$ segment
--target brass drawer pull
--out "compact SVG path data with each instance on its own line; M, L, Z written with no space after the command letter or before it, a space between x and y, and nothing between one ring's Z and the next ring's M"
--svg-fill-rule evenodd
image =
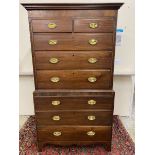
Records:
M98 24L96 23L90 23L89 26L90 28L94 29L98 27Z
M48 29L49 28L53 29L57 27L58 26L54 23L49 23L48 25Z
M53 77L49 80L51 80L51 82L56 83L60 81L60 78L58 77Z
M89 77L88 80L89 82L93 83L97 81L96 77Z
M52 120L57 121L59 121L61 119L60 116L54 116L53 115Z
M56 40L49 40L48 44L51 45L56 45L58 41Z
M95 39L90 39L89 42L90 45L96 45L98 41Z
M52 101L52 105L56 106L59 105L60 105L60 101Z
M53 64L55 64L59 62L60 61L56 58L50 58L49 62Z
M95 58L89 58L88 61L89 63L93 64L97 62L98 60Z
M95 105L96 103L96 101L94 100L89 100L88 103L90 105Z
M90 136L94 136L95 134L95 132L94 131L91 131L87 132L87 135Z
M61 136L62 133L60 131L56 131L52 133L54 134L52 135L57 136Z
M92 121L96 119L96 117L94 116L88 116L88 120Z

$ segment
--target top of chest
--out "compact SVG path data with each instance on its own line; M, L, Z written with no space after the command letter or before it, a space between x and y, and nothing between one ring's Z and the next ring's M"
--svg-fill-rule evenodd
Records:
M51 3L37 3L39 4L31 3L24 3L22 4L28 11L29 18L45 18L60 17L73 18L78 16L79 17L101 17L108 16L113 17L117 16L117 10L121 7L123 3L107 3L83 4L65 4L59 3L61 4Z

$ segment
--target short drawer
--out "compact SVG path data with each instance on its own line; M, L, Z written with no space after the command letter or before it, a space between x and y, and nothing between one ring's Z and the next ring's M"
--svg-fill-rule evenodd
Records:
M57 34L53 33L52 34L46 33L41 33L43 34L37 33L33 35L34 43L34 50L73 50L74 48L73 39L72 34L63 33L63 34L61 33Z
M77 110L81 110L85 109L86 110L90 109L107 110L113 110L114 96L114 94L109 94L107 95L103 95L99 97L94 97L93 95L89 97L83 97L82 95L78 97L54 97L46 96L48 97L42 96L34 96L35 111L37 112L41 111L60 110L71 110L75 109Z
M89 52L81 51L74 51L76 52L70 51L37 51L39 52L35 52L35 60L36 69L42 69L46 70L51 69L90 69L112 69L113 55L112 51L93 51Z
M74 40L75 49L78 50L113 50L113 44L114 46L113 38L113 34L111 33L83 33L85 34L81 33L77 33L73 36L75 37Z
M113 22L115 22L114 18L110 17L103 17L105 18L95 19L91 19L93 18L87 19L74 19L74 32L111 32L111 33L115 31L114 26L115 28L115 23Z
M70 19L61 19L59 20L32 20L32 31L35 32L72 32L72 20Z
M111 140L112 127L110 126L102 126L104 127L98 126L93 127L91 126L84 127L74 126L69 127L65 126L45 126L43 127L38 127L37 129L38 140L41 141L77 141L107 141Z
M113 111L112 111L90 110L72 111L76 109L74 109L70 111L66 110L67 111L52 111L40 112L36 112L36 120L38 125L112 125L112 119Z
M53 33L45 33L39 34L41 33L36 33L33 35L34 45L34 50L74 50L90 50L88 51L95 50L113 50L113 34L111 33L100 33L102 34L96 33L84 33L86 34L79 33L73 34L61 33L57 34Z
M110 89L112 86L112 75L111 70L70 70L37 70L36 72L37 88L40 89Z

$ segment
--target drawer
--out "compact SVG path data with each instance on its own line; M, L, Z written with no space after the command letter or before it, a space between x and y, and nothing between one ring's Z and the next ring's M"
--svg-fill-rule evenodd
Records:
M53 34L55 33L48 34L50 33L45 33L39 34L41 33L35 33L34 35L33 33L34 45L34 50L73 50L74 46L73 43L73 39L72 34L63 33L59 34Z
M85 34L81 33L77 33L79 34L75 34L75 39L74 37L75 41L74 39L75 49L78 50L113 50L113 34L111 33L83 33Z
M113 55L112 51L94 51L90 52L80 51L76 52L70 51L37 51L39 52L35 52L35 60L36 69L41 69L45 70L52 69L90 69L112 69Z
M32 31L35 32L72 32L72 20L70 19L62 19L56 20L56 19L54 20L32 20Z
M113 110L114 96L113 94L109 95L105 95L98 97L91 96L89 97L82 97L84 96L76 97L54 97L46 96L48 97L38 96L34 96L35 110L37 112L41 111L60 110L74 110L72 109L81 110L85 109L89 110L93 109L108 110Z
M111 70L70 70L60 70L62 71L56 70L37 70L36 72L37 84L37 88L40 89L63 89L110 89L112 85L112 75Z
M56 111L36 112L36 120L38 125L111 125L112 123L112 119L113 111L112 111L90 110L72 111L76 109L74 108L73 110L69 111L70 110L62 111Z
M42 127L37 127L38 131L37 129L38 140L41 141L67 141L65 142L70 141L107 141L111 140L111 135L112 137L111 131L112 133L112 127L110 126L102 126L104 127L98 126L93 127L89 126L85 127L73 126L69 127L65 126L46 126Z
M103 34L95 33L88 33L82 34L84 33L72 34L63 33L58 34L50 33L45 33L39 34L41 33L36 33L33 35L34 45L34 50L113 50L113 34L111 33L101 33Z
M114 18L110 17L103 17L105 18L95 19L74 19L74 32L112 32L110 33L114 32L115 21Z

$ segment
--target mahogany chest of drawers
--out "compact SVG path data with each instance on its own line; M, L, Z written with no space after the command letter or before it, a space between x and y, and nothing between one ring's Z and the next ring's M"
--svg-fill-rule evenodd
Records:
M111 150L112 128L112 123L114 103L113 78L115 47L115 38L117 19L117 13L122 3L113 3L107 4L22 4L28 11L31 40L34 76L35 83L34 100L36 120L38 148L40 152L44 144L67 145L75 144L79 145L100 144L104 144L105 148L109 151Z

